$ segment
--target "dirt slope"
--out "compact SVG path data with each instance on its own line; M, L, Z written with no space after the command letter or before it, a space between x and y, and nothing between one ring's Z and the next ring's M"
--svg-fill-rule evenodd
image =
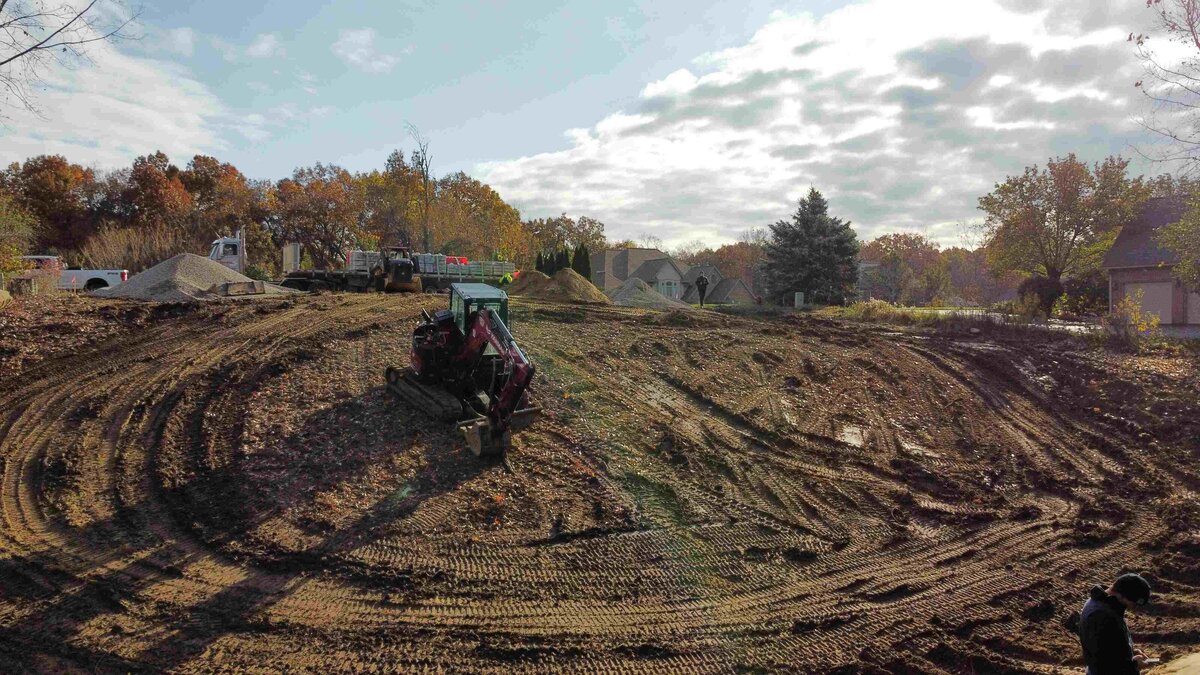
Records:
M1092 582L1131 568L1146 572L1162 594L1148 614L1132 619L1135 639L1160 653L1200 644L1200 545L1195 539L1196 429L1177 422L1195 418L1194 381L1164 378L1142 361L1114 365L1081 355L901 336L813 321L766 323L701 314L677 325L620 307L515 304L512 331L540 368L535 394L547 415L520 437L506 465L474 461L453 433L380 393L382 366L404 362L411 322L444 298L363 295L319 297L253 305L203 305L130 334L33 362L0 390L0 671L256 670L362 671L422 668L449 671L539 670L889 672L1073 672L1076 642L1062 625ZM1154 388L1154 416L1136 417L1122 405Z

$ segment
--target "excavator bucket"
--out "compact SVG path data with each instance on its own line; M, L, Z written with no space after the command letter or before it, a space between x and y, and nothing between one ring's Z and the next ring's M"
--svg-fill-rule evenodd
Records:
M509 429L499 436L494 433L490 424L486 419L478 419L462 423L460 427L468 446L477 457L490 457L503 455L511 445L512 434L529 427L542 411L537 406L516 411L511 418Z

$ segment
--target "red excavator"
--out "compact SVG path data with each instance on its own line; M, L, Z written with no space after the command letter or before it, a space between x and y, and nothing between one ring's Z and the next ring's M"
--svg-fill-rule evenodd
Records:
M508 299L506 293L489 285L477 283L455 283L450 288L450 308L430 314L422 309L423 321L413 332L410 367L403 369L388 367L385 372L388 389L413 405L444 421L458 421L469 446L476 456L501 456L511 445L511 434L531 425L541 409L529 405L527 391L536 370L516 343L508 329Z

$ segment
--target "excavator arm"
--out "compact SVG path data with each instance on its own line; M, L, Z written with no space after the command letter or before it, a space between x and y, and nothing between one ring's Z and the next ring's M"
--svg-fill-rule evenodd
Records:
M492 383L488 395L489 402L484 419L471 420L461 425L468 444L477 455L500 454L511 442L511 433L522 429L531 424L541 410L535 407L520 409L535 372L535 368L516 343L503 321L494 311L484 307L475 312L470 318L462 349L454 358L455 366L473 374L484 361L489 345L498 357L492 364Z

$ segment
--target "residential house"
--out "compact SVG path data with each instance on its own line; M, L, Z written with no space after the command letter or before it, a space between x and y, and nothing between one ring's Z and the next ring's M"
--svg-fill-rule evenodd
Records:
M1157 233L1164 226L1179 220L1186 209L1186 200L1170 197L1150 198L1135 219L1123 227L1102 264L1109 276L1110 308L1126 297L1135 297L1140 291L1142 311L1158 316L1161 325L1200 324L1200 293L1188 291L1172 275L1172 269L1179 261L1177 256L1161 247L1156 240Z
M592 253L590 259L593 283L600 289L606 291L620 287L635 271L645 263L651 260L668 258L667 254L658 249L650 248L629 248L627 249L613 249Z
M635 270L631 276L639 278L665 297L678 300L682 297L684 291L682 281L688 267L668 257L663 257L646 261Z
M640 278L657 291L667 297L694 304L700 302L693 282L701 273L709 279L706 301L714 304L735 303L753 304L758 300L753 292L742 279L725 279L714 265L689 266L670 257L660 250L647 248L605 250L591 255L592 282L603 291L618 288L631 277Z
M705 299L706 304L752 304L756 302L756 297L752 291L741 278L725 278L714 265L695 265L689 268L683 278L684 292L680 300L692 304L699 304L699 294L694 281L702 274L708 279L709 283Z

